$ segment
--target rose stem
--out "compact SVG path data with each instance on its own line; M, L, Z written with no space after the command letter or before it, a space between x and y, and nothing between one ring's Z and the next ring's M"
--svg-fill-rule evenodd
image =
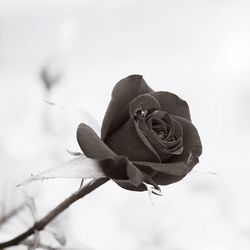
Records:
M94 181L83 187L71 195L58 205L40 220L34 223L34 225L24 232L12 239L8 241L1 243L0 244L0 249L3 249L4 247L8 247L17 245L22 241L28 237L32 235L37 231L39 231L43 230L46 226L48 224L57 216L70 206L72 204L97 188L102 185L110 179L107 178L102 178Z

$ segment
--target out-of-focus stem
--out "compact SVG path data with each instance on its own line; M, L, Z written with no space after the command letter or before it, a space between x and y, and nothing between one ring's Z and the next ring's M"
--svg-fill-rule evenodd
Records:
M28 237L32 235L37 231L40 231L44 229L52 220L66 209L72 204L97 188L102 185L110 179L106 178L102 178L94 181L83 187L73 194L67 198L52 210L45 216L40 220L38 221L31 227L24 232L12 239L8 241L1 243L0 244L0 249L2 249L8 247L17 245L27 238Z

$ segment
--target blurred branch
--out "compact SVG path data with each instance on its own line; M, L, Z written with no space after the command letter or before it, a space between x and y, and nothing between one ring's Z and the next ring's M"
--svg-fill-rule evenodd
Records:
M4 215L2 215L4 216L0 218L0 227L7 222L13 217L17 215L20 211L21 212L26 206L25 202L24 204L22 204L10 211Z
M52 220L60 214L72 204L97 188L102 185L110 179L107 178L102 178L94 181L81 188L77 191L67 198L52 210L45 216L40 220L34 223L34 225L21 234L10 240L2 243L0 243L0 249L2 249L8 247L17 245L27 238L28 237L34 234L38 231L40 231L44 229Z

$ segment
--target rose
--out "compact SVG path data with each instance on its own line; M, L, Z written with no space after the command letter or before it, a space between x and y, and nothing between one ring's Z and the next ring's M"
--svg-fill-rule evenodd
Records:
M173 93L167 92L156 92L151 89L140 75L132 75L123 79L117 83L113 90L111 99L102 124L101 135L101 140L97 135L90 127L85 124L80 124L77 131L77 137L79 145L86 156L100 161L103 171L120 186L127 189L139 191L147 190L144 183L152 184L155 188L159 188L158 185L167 185L178 181L187 175L198 162L202 151L201 141L198 133L191 121L188 104Z

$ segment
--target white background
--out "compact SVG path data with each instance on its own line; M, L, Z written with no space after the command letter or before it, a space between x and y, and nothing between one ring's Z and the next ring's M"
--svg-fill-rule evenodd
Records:
M87 245L88 249L103 250L119 249L124 250L201 250L248 250L250 246L250 204L248 196L250 171L249 166L250 114L250 0L202 0L152 1L140 0L88 1L66 0L62 1L0 0L0 158L1 204L8 208L17 204L22 192L13 187L32 173L44 170L72 157L66 153L65 148L75 151L79 150L75 137L75 129L79 123L89 121L83 111L87 111L101 124L114 84L122 78L135 73L143 75L147 83L154 89L174 92L189 103L193 122L199 131L203 145L203 154L193 172L182 181L163 188L164 197L153 197L153 208L146 193L136 193L123 190L111 182L75 204L61 218L61 229L65 231L66 237L74 246ZM32 184L22 189L34 196L40 217L78 187L80 181L70 180L53 180ZM53 89L50 96L46 96L39 74L41 67L50 63L53 70L62 72L62 79ZM12 224L2 230L1 239L6 239L27 227L16 227ZM43 99L48 99L71 110L70 112L46 104ZM81 118L73 116L71 112L80 114Z

